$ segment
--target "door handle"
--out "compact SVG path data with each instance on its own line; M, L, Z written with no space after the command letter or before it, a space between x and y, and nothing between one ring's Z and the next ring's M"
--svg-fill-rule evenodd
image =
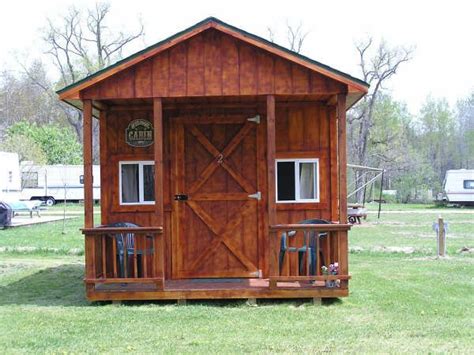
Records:
M188 200L188 195L186 194L178 194L174 195L174 200L177 201L184 201Z
M248 195L248 198L252 198L257 200L261 200L261 193L262 192L258 191L254 194L252 194Z

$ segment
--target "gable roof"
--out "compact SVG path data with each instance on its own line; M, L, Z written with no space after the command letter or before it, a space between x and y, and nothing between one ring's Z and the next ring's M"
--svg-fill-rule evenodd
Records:
M312 70L344 84L348 85L348 92L360 94L356 101L368 91L369 84L350 75L319 62L262 38L233 26L213 17L209 17L182 31L168 38L127 57L80 80L57 91L60 99L69 102L80 99L79 92L84 89L104 80L116 73L128 68L176 45L210 28L213 28L262 49Z

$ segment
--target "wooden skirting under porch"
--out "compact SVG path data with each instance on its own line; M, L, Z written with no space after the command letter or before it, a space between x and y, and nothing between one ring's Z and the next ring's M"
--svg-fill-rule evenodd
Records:
M214 280L202 279L186 280L166 280L162 290L153 283L118 283L104 284L98 283L94 284L88 283L87 292L87 297L90 301L123 300L167 300L190 299L242 299L249 298L284 299L307 298L335 298L348 296L348 289L337 287L331 288L325 287L324 281L306 282L278 282L278 288L270 288L269 279L218 279Z

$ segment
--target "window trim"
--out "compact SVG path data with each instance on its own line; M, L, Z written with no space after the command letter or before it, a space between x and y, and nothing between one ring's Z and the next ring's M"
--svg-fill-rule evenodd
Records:
M39 188L39 175L37 171L24 171L22 172L21 173L21 180L22 188L26 189L28 188L32 189L37 188ZM32 184L27 184L27 182L31 182L32 180L36 183ZM35 178L31 179L31 177L32 176ZM28 175L26 178L24 176Z
M284 159L275 159L275 193L276 203L282 203L280 204L291 203L320 203L320 167L319 158L286 158ZM278 200L278 162L295 162L295 200ZM315 184L316 198L314 199L301 199L300 196L300 178L299 180L300 163L316 163L316 180Z
M150 165L154 166L155 162L151 160L146 160L142 161L119 161L119 205L123 206L138 205L154 205L155 201L144 201L144 180L143 173L145 165ZM138 175L139 201L137 202L122 202L122 165L134 165L138 164ZM154 199L156 200L156 195Z

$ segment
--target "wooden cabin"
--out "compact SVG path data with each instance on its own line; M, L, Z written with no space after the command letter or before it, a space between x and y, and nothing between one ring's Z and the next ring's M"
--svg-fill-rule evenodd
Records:
M348 235L346 189L346 111L367 92L368 84L339 71L213 18L209 18L185 30L59 91L59 98L83 111L85 211L85 281L88 300L212 299L217 298L303 298L342 297L348 295ZM92 186L92 127L94 118L99 121L100 133L101 206L100 224L94 225Z

